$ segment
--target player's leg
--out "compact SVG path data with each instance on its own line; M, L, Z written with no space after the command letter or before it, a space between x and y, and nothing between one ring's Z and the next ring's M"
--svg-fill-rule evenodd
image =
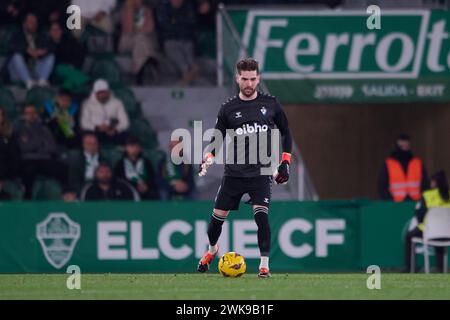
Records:
M217 254L219 248L217 244L222 230L223 223L225 222L230 210L238 210L240 200L242 196L242 193L240 193L235 181L231 178L225 177L222 181L222 183L218 191L215 201L215 206L208 227L207 233L209 241L208 251L203 256L199 262L197 269L200 272L205 272L209 270L209 266Z
M255 178L251 189L248 193L249 193L253 207L254 218L258 228L257 238L260 251L261 258L258 277L266 278L270 276L269 269L269 259L271 240L271 231L268 216L270 197L271 199L271 190L272 182L271 177L267 176L259 176L261 177Z
M260 205L254 205L253 208L254 218L258 228L257 237L258 241L258 245L260 250L261 259L259 269L259 277L270 277L269 268L269 259L271 239L271 234L269 222L268 217L268 207Z
M209 223L207 232L209 241L209 249L208 251L212 254L216 254L218 250L218 246L217 243L220 236L222 230L222 226L226 219L229 213L229 210L214 209Z
M217 243L219 239L222 230L222 226L226 219L229 213L229 210L214 209L209 223L207 233L209 241L208 251L205 253L199 262L197 269L200 272L205 272L209 270L209 266L214 259L218 252L219 248Z

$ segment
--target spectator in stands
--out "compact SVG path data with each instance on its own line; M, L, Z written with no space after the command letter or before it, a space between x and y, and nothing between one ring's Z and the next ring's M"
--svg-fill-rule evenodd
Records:
M132 53L133 72L136 77L137 84L142 84L142 73L146 64L152 64L156 67L160 58L158 43L155 30L155 23L153 13L151 8L144 4L143 0L126 0L120 11L122 32L119 43L119 51L122 53Z
M51 24L55 22L60 23L66 23L67 15L66 11L70 4L70 0L40 0L38 1L26 1L26 8L27 12L34 12L37 16L41 23L43 27L47 29Z
M73 101L72 94L71 92L65 89L60 89L57 95L53 101L47 101L45 105L43 118L51 131L58 144L67 148L78 148L80 143L79 138L78 113L79 107L77 103Z
M81 87L89 81L89 76L82 71L83 64L85 59L86 51L86 47L76 40L71 33L64 32L60 24L56 22L50 26L49 34L51 46L55 56L55 63L54 76L52 80L62 87L75 90Z
M0 25L8 25L15 24L23 19L23 17L25 10L25 1L11 0L4 0L0 2Z
M56 22L52 23L50 28L49 33L51 44L55 57L55 65L66 64L73 66L73 67L81 70L82 69L86 53L85 47L69 33L64 32L60 24Z
M166 165L166 169L164 173L164 177L169 187L169 199L174 200L192 199L194 195L195 187L194 177L192 165L186 163L182 163L177 165L171 161L171 155L175 147L180 143L182 143L181 139L177 141L171 141L169 145L169 156ZM180 156L183 156L183 152L181 147Z
M99 164L95 172L95 181L87 184L83 189L81 195L81 201L116 200L129 200L140 201L139 196L132 186L123 180L117 179L113 176L112 170L109 164L104 162Z
M198 75L199 70L198 66L195 62L194 36L196 27L196 12L192 2L185 0L169 0L167 1L162 1L157 8L157 15L159 31L162 41L165 54L171 62L178 70L182 75L182 79L181 84L188 85L192 83Z
M102 79L98 79L94 84L92 92L90 96L83 104L81 112L81 128L85 131L94 131L97 135L101 143L123 144L125 142L127 134L126 130L129 128L129 119L123 104L120 100L115 97L110 91L108 83Z
M411 254L412 238L417 237L422 237L426 221L425 220L426 215L429 210L436 207L443 208L450 208L450 195L448 182L445 171L441 170L433 175L431 179L431 189L424 192L416 206L415 219L413 219L405 240L405 258L406 272L415 272L415 270L411 270ZM444 247L435 247L436 257L436 265L441 273L443 271L444 261Z
M400 202L410 200L418 201L422 192L429 187L429 182L426 170L421 159L414 156L411 150L411 144L409 135L405 134L400 134L396 141L395 147L390 156L385 161L380 172L378 180L378 188L380 196L383 200L391 200L396 202Z
M73 154L69 161L69 186L79 194L83 185L88 182L92 182L94 179L94 175L95 171L101 162L105 162L107 160L101 155L97 136L93 133L84 133L82 140L82 150L79 151Z
M18 154L17 147L12 138L12 127L8 119L4 109L0 106L0 185L4 180L14 178L17 171L17 166Z
M31 199L32 195L32 190L33 184L37 175L41 175L59 180L63 189L67 186L67 168L63 163L56 159L57 153L57 146L53 137L49 129L41 122L37 111L35 105L26 105L23 112L23 120L19 122L13 133L20 151L21 162L20 167L21 178L25 188L25 199Z
M62 196L62 200L65 202L76 202L78 201L77 194L76 192L70 189L71 190L67 190Z
M14 38L13 53L8 66L10 77L13 81L21 80L26 86L29 89L36 84L35 78L38 85L44 86L48 85L48 79L53 69L55 56L49 50L49 42L44 34L38 31L38 20L35 14L29 13L25 16L22 30L19 30Z
M112 16L112 12L116 6L116 0L72 0L72 4L81 7L81 29L74 29L73 31L76 38L80 39L87 25L90 25L108 34L112 34L114 30L114 25Z
M128 137L125 147L125 153L122 159L117 164L115 168L115 176L129 182L139 193L141 199L150 200L156 200L160 199L159 191L157 185L156 179L152 164L150 160L143 156L141 144L137 138L133 137Z

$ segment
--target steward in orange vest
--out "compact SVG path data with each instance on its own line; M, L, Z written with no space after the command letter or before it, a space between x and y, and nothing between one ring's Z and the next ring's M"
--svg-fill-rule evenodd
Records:
M413 156L410 147L409 137L405 135L401 135L397 140L396 147L389 157L386 159L379 176L378 189L381 198L385 200L392 200L396 202L400 202L408 200L416 201L420 200L422 191L426 190L429 184L427 174L422 161L418 158Z

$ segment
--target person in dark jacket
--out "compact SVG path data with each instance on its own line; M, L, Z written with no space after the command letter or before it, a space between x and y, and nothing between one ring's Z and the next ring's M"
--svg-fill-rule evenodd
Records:
M166 0L161 2L157 9L156 15L158 24L158 28L162 42L165 54L182 75L182 79L181 84L188 85L197 77L199 71L198 66L195 62L194 36L197 22L196 17L196 11L193 2L189 0Z
M50 41L50 45L53 52L55 56L55 65L63 64L67 64L72 66L78 69L82 69L86 53L86 49L79 41L74 38L72 34L64 32L60 24L56 22L52 23L49 31Z
M135 189L128 183L120 179L116 179L113 175L111 167L108 163L104 162L99 164L95 172L95 179L92 183L88 183L82 190L80 200L83 201L116 200L129 200L140 201L139 196Z
M17 146L12 137L12 126L7 117L5 110L0 106L0 182L7 179L14 178L17 173L18 151Z
M17 171L18 153L17 146L12 138L12 127L7 117L5 110L0 106L0 201L6 200L10 200L11 196L4 188L4 180L12 179L16 177Z
M116 177L123 179L132 184L139 193L141 199L148 200L158 200L160 197L155 175L151 161L142 155L142 148L138 139L134 137L128 137L125 147L125 153L122 159L117 164L115 168L115 173Z
M378 181L378 192L381 199L393 201L401 201L412 200L417 201L420 197L421 192L429 188L429 180L426 169L421 160L413 155L411 148L410 136L406 134L400 134L396 141L395 147L391 154L384 163L379 174ZM403 179L399 179L398 175L403 176ZM397 170L394 169L397 162Z
M22 81L26 86L28 90L35 85L37 79L37 84L43 86L47 86L49 77L52 72L54 64L54 56L49 49L49 44L47 36L43 33L39 32L38 18L32 13L28 13L25 17L22 29L14 36L13 54L9 62L8 66L10 77L13 81L18 80Z
M69 160L69 186L78 194L80 194L82 187L88 182L92 182L95 176L95 172L101 162L106 162L105 157L101 154L98 140L96 134L87 132L82 136L82 149L72 154Z
M13 138L19 147L21 160L19 169L25 189L25 199L31 199L32 195L32 188L35 178L38 174L58 180L64 189L67 185L67 168L65 164L60 161L56 160L57 153L58 149L54 139L50 131L41 121L34 105L28 105L24 107L23 120L18 123L13 132Z

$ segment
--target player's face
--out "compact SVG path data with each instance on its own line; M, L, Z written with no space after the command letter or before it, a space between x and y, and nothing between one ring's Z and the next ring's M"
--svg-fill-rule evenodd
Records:
M243 95L247 97L251 97L254 93L255 92L260 80L260 76L258 75L256 70L254 71L241 71L241 73L236 76L236 80L239 86L240 90L240 91Z
M403 151L410 151L411 149L410 142L409 140L405 140L399 139L398 141L397 139L397 144L399 148Z

